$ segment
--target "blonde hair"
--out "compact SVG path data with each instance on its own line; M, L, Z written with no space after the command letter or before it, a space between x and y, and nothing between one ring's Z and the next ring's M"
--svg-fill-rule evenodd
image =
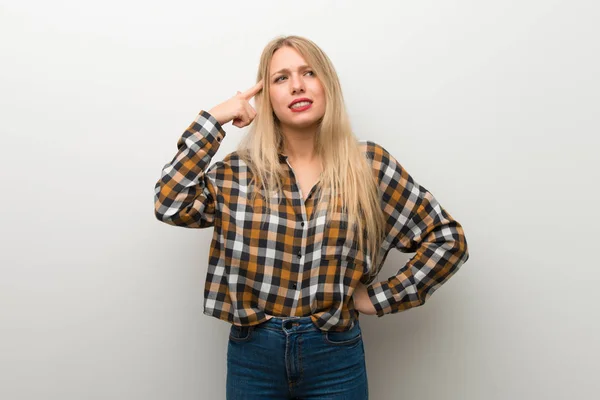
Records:
M247 133L238 146L237 153L251 169L254 183L268 193L282 192L285 170L280 162L278 154L283 147L283 137L279 122L274 114L269 95L270 81L270 63L274 53L284 46L292 47L303 57L323 86L326 98L326 110L320 123L315 142L315 151L321 158L324 168L320 181L319 190L326 190L329 194L328 215L340 211L335 209L341 205L341 212L347 214L348 228L353 227L358 234L358 243L360 250L366 250L371 259L371 275L376 274L379 261L379 253L382 243L385 223L377 184L371 168L352 131L350 122L346 111L340 82L332 63L326 54L313 42L305 38L297 36L283 36L273 39L265 48L261 56L257 77L257 82L264 78L262 91L255 96L255 102L257 114ZM258 194L256 189L252 195Z

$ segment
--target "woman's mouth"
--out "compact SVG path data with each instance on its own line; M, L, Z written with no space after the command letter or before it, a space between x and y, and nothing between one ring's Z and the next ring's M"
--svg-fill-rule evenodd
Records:
M304 111L308 109L312 106L312 103L307 101L302 101L297 103L296 103L290 107L291 111L294 112L299 112Z

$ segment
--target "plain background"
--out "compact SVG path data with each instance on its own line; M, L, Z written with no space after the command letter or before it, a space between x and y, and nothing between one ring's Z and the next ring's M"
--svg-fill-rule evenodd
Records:
M465 226L471 257L461 270L422 307L383 317L362 316L371 399L486 400L595 398L599 390L599 290L600 266L598 251L600 64L600 4L595 1L389 1L385 2L311 1L69 1L3 1L0 7L1 206L0 299L0 396L3 400L74 399L171 400L224 399L228 324L203 314L203 290L211 231L176 228L158 222L153 215L154 185L163 166L176 154L176 141L200 109L208 109L253 85L261 51L268 41L281 34L299 34L317 42L331 58L339 74L356 136L380 143ZM244 131L226 124L227 137L214 161L233 150ZM383 280L396 273L409 256L392 251L380 276Z

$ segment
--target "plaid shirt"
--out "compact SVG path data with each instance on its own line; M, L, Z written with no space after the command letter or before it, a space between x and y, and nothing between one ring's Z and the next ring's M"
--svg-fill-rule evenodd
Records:
M326 207L326 191L313 189L304 201L293 171L285 155L280 154L280 161L288 169L282 199L275 192L270 196L259 196L252 202L251 171L234 151L208 167L226 134L221 125L207 111L200 111L199 115L178 140L176 156L162 170L161 177L155 185L155 217L168 224L191 228L214 227L204 292L204 314L243 326L259 324L271 316L310 316L314 324L324 331L342 331L350 328L359 314L354 308L352 294L359 281L367 285L368 293L379 317L422 305L434 291L450 278L468 258L467 243L461 225L451 217L425 188L419 185L383 147L371 141L359 141L380 187L382 209L386 220L386 235L381 248L381 263L374 267L365 251L358 251L353 230L348 228L347 217L339 208L328 217ZM371 285L366 272L372 268L379 272L388 252L392 248L416 254L391 278ZM270 211L267 202L275 208Z

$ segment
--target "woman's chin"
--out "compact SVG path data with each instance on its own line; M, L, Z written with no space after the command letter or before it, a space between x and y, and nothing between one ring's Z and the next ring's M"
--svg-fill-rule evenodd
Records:
M316 127L318 125L318 121L311 120L309 121L300 121L302 122L295 121L283 125L291 129L307 129L312 127Z
M294 118L289 119L286 121L282 121L283 125L293 129L301 129L313 127L318 125L322 118L317 118L313 115L308 115L304 116L298 116Z

